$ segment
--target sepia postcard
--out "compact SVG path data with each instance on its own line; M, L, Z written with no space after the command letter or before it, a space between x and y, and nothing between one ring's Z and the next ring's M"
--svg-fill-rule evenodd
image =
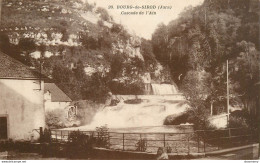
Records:
M260 122L260 36L259 32L260 16L260 0L0 0L0 162L11 163L15 160L22 163L39 160L185 160L191 161L236 160L258 163L259 158Z

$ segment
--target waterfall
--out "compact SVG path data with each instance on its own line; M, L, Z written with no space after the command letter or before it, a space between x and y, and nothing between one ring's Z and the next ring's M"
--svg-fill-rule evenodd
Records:
M145 99L142 103L138 104L130 104L120 103L116 106L110 106L106 107L98 112L94 117L92 123L88 125L79 127L79 129L94 129L97 127L107 124L109 128L121 128L132 127L155 126L162 126L165 119L168 115L177 114L184 112L187 106L182 102L165 100Z
M124 103L124 100L135 99L130 96L125 95L121 100L116 106L107 106L104 108L99 110L93 118L92 122L88 125L79 127L73 129L88 130L92 130L96 128L101 126L106 125L110 128L120 128L139 127L158 126L162 126L165 119L168 115L179 114L185 111L187 106L182 98L178 98L183 96L179 95L177 100L177 90L174 85L166 84L151 84L154 95L140 95L138 98L142 99L142 102L137 104L128 104ZM166 94L168 96L162 96Z
M153 93L155 95L165 95L176 94L177 92L177 90L175 86L170 84L151 84Z

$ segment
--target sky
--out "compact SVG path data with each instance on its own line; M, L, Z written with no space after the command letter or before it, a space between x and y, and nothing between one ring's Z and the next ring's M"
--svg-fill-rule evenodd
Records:
M201 4L205 0L86 0L90 3L92 3L96 2L97 6L99 6L107 9L109 13L113 16L114 20L118 23L120 23L126 27L130 32L147 39L151 39L152 34L156 28L158 24L163 23L167 25L170 21L176 19L181 12L185 7L192 6L194 7ZM172 6L172 9L168 10L134 10L136 9L129 10L115 9L117 5L132 5L157 5L155 6L161 5ZM156 15L121 15L122 10L123 11L156 11ZM110 5L114 5L114 9L108 9L109 4Z

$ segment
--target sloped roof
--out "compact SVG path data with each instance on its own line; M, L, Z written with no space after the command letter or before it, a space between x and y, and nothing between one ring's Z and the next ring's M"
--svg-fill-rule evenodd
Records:
M51 94L51 101L54 102L71 102L72 100L59 88L56 84L52 83L44 83L44 92L45 94L48 90Z
M0 51L0 78L7 78L24 79L38 79L41 77L39 76L44 77L42 76L40 74L40 73L34 70L33 70L27 66L11 57L7 55Z

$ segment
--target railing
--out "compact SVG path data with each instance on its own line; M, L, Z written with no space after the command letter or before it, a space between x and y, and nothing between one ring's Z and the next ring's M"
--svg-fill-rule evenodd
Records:
M108 132L105 136L109 142L108 148L117 150L136 151L156 152L159 147L164 147L171 153L203 153L241 145L246 144L252 143L254 139L255 132L247 129L239 128L228 128L230 129L210 130L198 130L193 132L173 133L128 133L112 132ZM51 142L65 143L69 141L69 134L74 131L65 130L51 130ZM82 134L91 136L95 138L100 138L100 134L95 131L78 131Z
M232 147L239 146L252 143L256 141L257 141L258 133L256 130L241 128L228 128L228 129L208 130L198 130L196 131L199 136L203 138L204 146L204 152L206 152L218 150Z

